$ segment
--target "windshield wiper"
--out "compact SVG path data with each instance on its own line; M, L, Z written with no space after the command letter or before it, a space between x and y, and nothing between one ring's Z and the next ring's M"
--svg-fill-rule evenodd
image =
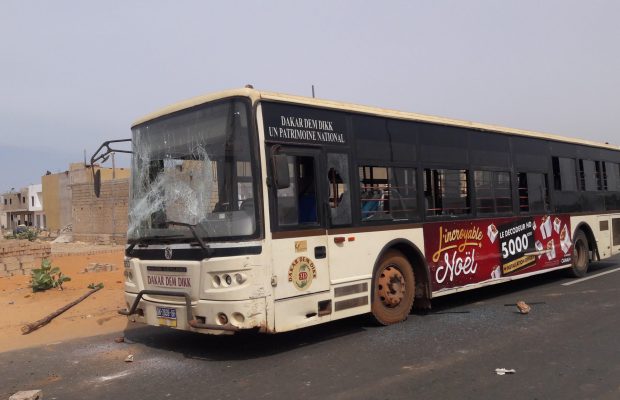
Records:
M136 239L133 243L132 242L126 250L127 253L130 253L136 245L140 245L147 244L153 241L154 240L158 240L176 238L186 236L184 235L178 234L175 234L171 235L153 235Z
M168 221L164 222L169 225L183 226L189 228L195 238L198 242L200 246L205 252L208 257L211 253L211 249L206 246L206 245L199 234L197 233L195 228L199 224L192 224L181 222L168 220ZM201 229L205 234L206 236L206 232L201 227Z

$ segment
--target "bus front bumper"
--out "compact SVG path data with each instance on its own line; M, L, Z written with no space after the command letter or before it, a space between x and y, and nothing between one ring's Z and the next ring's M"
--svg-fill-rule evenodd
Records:
M120 315L135 316L135 321L153 325L163 325L185 330L197 330L209 333L224 332L233 333L242 329L265 328L266 323L265 312L265 299L261 298L239 301L221 301L199 300L192 303L189 293L158 290L143 290L138 293L125 293L127 303L132 305L127 309L117 310ZM166 303L145 299L144 295L163 296L170 297L171 303ZM158 309L175 310L174 319L161 317ZM183 304L179 303L179 298L183 298ZM224 317L226 322L221 322Z

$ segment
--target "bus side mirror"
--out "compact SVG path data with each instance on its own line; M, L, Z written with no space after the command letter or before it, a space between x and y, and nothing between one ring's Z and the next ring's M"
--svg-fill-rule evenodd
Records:
M101 183L101 170L97 170L94 174L94 180L93 178L94 186L94 191L97 198L100 197Z
M288 165L288 158L286 154L274 154L272 156L274 179L276 189L284 189L290 187L290 179Z

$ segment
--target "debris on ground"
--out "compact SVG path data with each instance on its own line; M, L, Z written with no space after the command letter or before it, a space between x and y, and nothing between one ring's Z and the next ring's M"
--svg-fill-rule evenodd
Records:
M518 301L516 304L517 308L518 308L520 313L523 314L527 314L530 312L531 308L530 306L523 301Z
M14 303L14 301L9 301L8 303L9 305L13 305Z
M115 343L123 343L125 340L125 338L123 337L116 337L114 340Z
M124 361L127 362L133 362L134 360L134 356L133 354L129 354L125 359Z
M102 288L104 284L100 283L93 288L88 292L76 300L64 306L43 318L37 321L24 325L21 329L23 335L28 334L33 331L38 329L43 326L47 324L56 317L82 301L92 294L96 292Z
M516 370L515 369L497 368L496 367L495 372L498 375L515 374L516 372Z
M20 391L16 393L9 397L9 400L42 400L43 398L43 394L42 390L29 390L27 391Z
M115 264L108 263L104 263L92 262L86 267L84 269L82 273L103 272L108 272L115 271L118 269Z
M73 240L73 235L71 234L62 234L52 241L52 243L71 243Z

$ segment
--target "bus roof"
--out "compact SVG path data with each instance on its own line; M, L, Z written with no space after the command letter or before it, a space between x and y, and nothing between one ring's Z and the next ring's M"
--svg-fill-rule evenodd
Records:
M170 105L135 121L132 125L132 128L147 121L179 111L200 105L212 101L232 97L249 97L253 104L261 100L298 104L329 109L348 111L365 114L399 119L425 122L506 134L539 138L569 143L578 144L615 150L620 150L620 146L587 140L551 134L480 123L422 114L392 110L349 103L298 96L266 91L261 91L249 88L242 88L223 91L196 97Z

